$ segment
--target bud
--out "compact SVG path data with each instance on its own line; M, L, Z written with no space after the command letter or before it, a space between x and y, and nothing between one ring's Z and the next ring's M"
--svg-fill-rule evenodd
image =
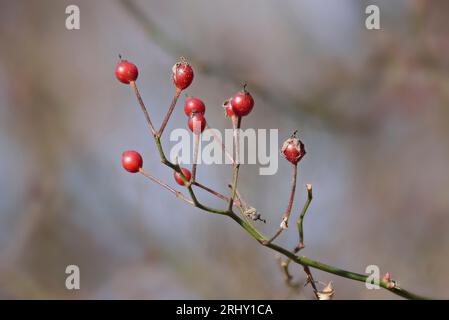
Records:
M394 288L396 286L396 282L391 278L391 274L388 272L384 274L382 278L382 281L387 283L387 287L390 289Z
M382 278L383 281L386 282L390 282L391 280L391 274L388 272L384 274Z
M293 164L297 164L302 158L306 153L304 146L304 145L296 136L296 130L293 135L283 143L283 145L281 151L285 158L287 160Z

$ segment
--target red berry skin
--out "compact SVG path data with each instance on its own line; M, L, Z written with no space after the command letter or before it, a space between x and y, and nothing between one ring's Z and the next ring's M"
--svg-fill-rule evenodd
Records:
M225 115L228 117L232 117L236 115L235 114L232 108L231 103L230 104L231 99L228 100L227 100L223 103L223 107L225 111Z
M190 86L192 82L194 77L194 73L192 68L188 63L184 62L178 62L173 66L172 71L172 79L174 84L178 89L183 90Z
M182 186L186 185L185 184L179 173L175 171L174 174L174 178L177 183ZM187 181L190 181L191 179L191 173L188 169L184 168L181 168L181 170L183 174Z
M287 147L283 152L287 160L293 163L297 163L299 161L295 160L298 159L300 156L300 151L292 144L291 144L287 146Z
M204 115L204 114L206 110L205 105L203 101L197 98L193 97L189 97L185 100L185 104L184 109L186 115L190 117L192 113L200 113Z
M239 92L234 95L231 100L231 104L232 110L237 116L241 117L245 116L249 114L253 108L254 104L254 101L250 93L245 90L240 92Z
M206 126L206 120L203 114L199 113L192 113L188 121L188 126L191 131L195 133L199 133L197 131L203 132Z
M142 157L137 151L129 150L122 153L122 165L125 170L132 173L137 173L141 169L143 165L143 161Z
M117 79L121 82L125 84L129 84L131 81L135 81L138 77L138 71L137 67L133 63L129 62L126 60L121 60L117 65L115 72Z
M281 150L286 160L296 165L304 156L306 153L304 146L304 145L300 140L295 137L290 137L292 138L287 139L284 143Z

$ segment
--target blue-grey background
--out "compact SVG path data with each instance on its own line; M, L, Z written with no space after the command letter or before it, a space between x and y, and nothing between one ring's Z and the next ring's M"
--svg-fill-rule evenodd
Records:
M120 53L140 66L139 86L156 124L160 123L174 91L170 78L171 67L181 55L193 62L197 75L187 93L203 98L207 106L207 120L219 130L230 126L219 105L245 81L255 90L256 107L243 125L256 128L278 128L281 141L297 128L308 152L300 166L298 194L294 209L295 218L305 198L304 183L313 183L315 197L305 222L306 256L362 273L370 263L390 272L405 288L436 297L449 297L449 167L449 30L447 1L360 1L356 0L222 1L55 1L1 1L0 19L0 298L302 298L314 298L309 288L294 293L285 286L274 253L259 245L229 219L200 213L137 175L130 175L120 168L121 151L133 148L142 152L147 170L172 184L172 173L159 163L155 148L131 89L115 80L114 69ZM288 198L290 167L282 159L276 176L258 176L258 165L242 166L240 188L247 201L256 206L270 223L260 228L267 235L274 233ZM337 299L396 298L384 290L368 290L361 284L316 271L314 277L323 282L333 280ZM229 166L199 167L198 177L224 193L230 180ZM381 31L365 30L365 7L369 4L378 4L381 11ZM65 290L65 266L75 264L81 268L81 291ZM65 7L76 3L81 9L81 30L65 30ZM293 248L298 238L293 227L278 240L280 244ZM185 117L179 105L167 130L185 126ZM297 280L305 281L301 268L291 269ZM206 194L199 195L213 206L221 203Z

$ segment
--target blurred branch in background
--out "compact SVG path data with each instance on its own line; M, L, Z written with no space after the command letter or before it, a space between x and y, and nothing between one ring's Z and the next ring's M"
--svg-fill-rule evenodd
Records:
M347 89L356 84L363 82L363 78L370 75L362 72L356 75L339 64L328 70L323 70L327 75L326 80L317 90L304 98L290 94L278 89L274 92L263 83L251 82L251 91L255 93L261 100L273 106L282 106L285 112L291 112L291 110L299 110L300 114L312 119L323 121L326 126L332 129L343 131L354 131L359 133L368 132L374 128L372 120L367 116L359 116L354 120L354 116L348 115L341 111L332 108L332 102L335 98L334 94L340 90ZM196 56L189 48L174 40L157 25L139 6L134 0L118 0L120 5L126 10L133 19L139 23L142 28L150 37L153 42L159 46L175 59L181 56L188 56L190 61L194 64L199 71L206 75L212 75L239 87L243 84L237 71L231 66L207 63Z
M442 51L435 50L436 45L441 46L444 38L434 37L431 23L429 27L430 14L442 5L436 5L433 11L429 10L429 1L416 1L407 23L418 34L417 38L407 34L403 35L397 30L383 30L382 34L373 34L374 43L373 50L368 52L362 67L352 71L341 62L333 61L330 67L323 67L321 81L318 87L305 96L294 95L279 88L273 89L267 84L256 80L251 81L251 90L263 101L276 108L282 107L285 112L297 117L298 113L307 119L320 121L328 128L342 132L361 134L374 134L390 114L385 112L386 99L390 99L401 90L403 86L413 83L415 77L407 73L416 67L415 60L426 61L421 71L435 86L436 94L447 98L446 80L440 77L441 72L438 67L442 62ZM134 0L118 0L120 4L151 38L153 42L173 57L188 56L191 61L203 74L217 77L238 87L242 85L240 76L235 66L209 63L195 55L192 50L178 41L173 40ZM346 108L346 106L359 104L364 103L363 113L361 108ZM409 48L409 41L421 43L418 47ZM398 79L398 70L407 71ZM346 101L347 96L352 96L353 101ZM291 20L295 18L289 14L287 18ZM373 87L379 90L373 91Z

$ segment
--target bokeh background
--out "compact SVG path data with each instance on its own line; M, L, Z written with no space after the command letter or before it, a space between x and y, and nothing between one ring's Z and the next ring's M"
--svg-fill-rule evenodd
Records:
M305 222L306 247L303 254L362 274L370 263L392 273L403 287L433 297L449 297L449 109L449 3L445 1L361 1L357 0L219 1L112 1L0 0L0 298L61 298L65 299L132 298L223 298L312 299L311 289L292 290L286 287L274 253L258 244L229 219L200 213L140 176L123 172L119 160L123 149L141 150L147 170L172 184L172 173L158 161L156 150L130 88L119 83L113 76L119 53L138 64L140 71L139 86L156 124L161 122L173 94L170 71L180 56L188 57L197 73L188 93L205 99L209 124L221 130L230 126L219 105L246 80L256 99L256 108L244 122L247 127L279 129L280 143L297 128L308 152L300 166L299 192L294 209L295 218L305 199L304 183L313 183L315 197ZM240 191L270 222L259 227L267 235L274 233L288 198L290 167L282 159L276 176L258 176L258 165L244 165L241 170ZM317 280L334 282L337 299L393 299L397 297L383 290L367 290L362 284L317 271L313 273ZM198 178L225 193L230 179L230 166L199 167ZM81 291L68 291L65 287L65 267L73 263L81 268ZM81 30L69 31L65 29L65 7L76 3L81 9ZM381 31L365 29L365 7L371 3L381 7ZM280 244L293 248L298 233L292 228L279 239ZM167 130L185 125L185 117L179 106ZM298 281L306 280L300 267L290 269ZM221 203L203 192L200 198L214 206Z

